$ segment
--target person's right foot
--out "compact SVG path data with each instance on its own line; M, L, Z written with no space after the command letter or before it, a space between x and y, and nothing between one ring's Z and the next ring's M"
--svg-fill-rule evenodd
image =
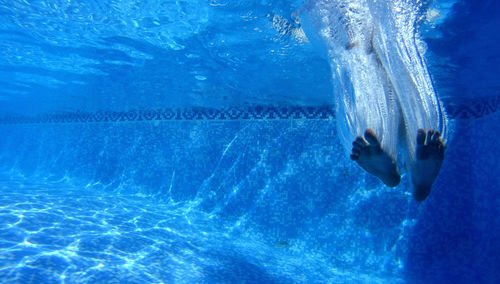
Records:
M430 130L426 133L423 129L419 129L417 133L416 160L411 169L411 178L413 186L413 197L418 201L424 201L429 194L433 183L438 175L444 158L444 154L446 146L441 139L439 131Z
M394 187L400 183L400 176L396 161L393 160L382 148L375 134L372 129L367 129L364 134L365 139L359 135L353 143L352 152L350 156L352 160L356 161L364 170L382 180L387 186Z

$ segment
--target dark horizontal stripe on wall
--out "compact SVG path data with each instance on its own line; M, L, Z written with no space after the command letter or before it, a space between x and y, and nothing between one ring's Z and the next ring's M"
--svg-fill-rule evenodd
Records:
M267 106L255 106L246 108L234 107L230 107L221 109L196 107L190 108L170 108L150 110L135 110L123 112L109 111L85 112L50 114L32 117L26 116L13 116L0 118L0 123L7 124L18 124L22 123L26 124L47 123L82 123L115 122L150 121L200 120L274 120L297 119L330 119L334 118L334 112L331 106L308 107L298 106L283 107Z
M323 120L334 119L334 106L289 106L285 107L271 106L254 106L252 107L230 107L218 109L214 108L193 107L191 108L172 108L126 111L122 112L112 111L83 112L48 114L37 116L8 116L0 117L0 124L28 124L51 123L88 123L111 122L156 121L195 120L274 120L301 119L319 119ZM451 119L467 119L478 118L495 112L500 109L500 96L495 96L467 101L460 104L446 104L447 116Z
M460 119L469 119L478 118L497 112L500 108L500 95L495 96L472 99L456 104L451 103L446 105L447 114L449 118Z

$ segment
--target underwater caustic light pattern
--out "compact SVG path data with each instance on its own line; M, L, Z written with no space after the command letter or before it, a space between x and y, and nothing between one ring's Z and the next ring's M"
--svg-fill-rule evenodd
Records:
M400 283L399 279L378 278L360 273L353 274L337 269L330 268L324 256L319 253L301 254L289 242L281 241L271 246L254 237L236 237L232 232L235 228L223 227L209 214L193 210L188 204L182 205L169 204L160 199L153 201L144 195L118 196L97 193L91 188L83 189L68 188L58 183L26 184L3 180L0 185L3 194L0 199L0 277L4 282L21 283L137 283L168 283L172 282L193 283L221 283L233 282L284 283L337 280L342 281L373 281L383 283Z

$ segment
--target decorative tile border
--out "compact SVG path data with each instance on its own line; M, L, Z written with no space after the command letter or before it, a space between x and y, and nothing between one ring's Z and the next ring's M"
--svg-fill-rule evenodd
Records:
M447 114L449 118L456 119L468 119L479 118L496 112L500 110L500 95L496 95L498 96L485 97L477 99L465 101L459 104L455 104L451 103L446 105Z
M24 116L12 116L0 118L0 124L26 124L49 123L87 123L110 122L154 121L196 120L274 120L297 119L334 119L334 109L330 106L318 106L314 107L292 106L286 107L264 106L255 106L246 108L232 107L220 109L195 107L191 108L173 108L142 110L134 110L123 112L110 111L84 112L53 114L32 117Z
M318 119L322 120L335 119L334 110L333 106L287 106L283 107L271 106L254 106L250 107L231 107L218 109L214 108L193 107L191 108L170 108L143 110L134 110L122 112L112 111L82 112L69 113L49 114L38 116L8 116L0 117L0 124L33 124L56 123L88 123L111 122L156 121L197 120L278 120L301 119ZM470 119L482 117L491 114L500 110L500 95L489 97L468 101L461 104L446 104L447 116L451 119Z

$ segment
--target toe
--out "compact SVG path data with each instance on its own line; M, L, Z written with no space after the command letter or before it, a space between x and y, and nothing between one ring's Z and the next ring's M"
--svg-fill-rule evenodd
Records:
M426 134L424 130L422 129L418 129L417 134L417 146L423 146L425 142Z
M440 133L437 131L435 131L431 138L431 142L432 144L436 144L439 143Z
M366 139L370 145L375 146L379 145L379 142L375 134L372 129L369 128L365 131L364 135L365 139Z
M432 130L428 130L427 135L426 143L424 144L428 144L431 143L432 136L434 135L435 131L431 129Z
M437 146L439 155L442 159L444 156L444 154L446 149L446 145L442 142L441 138L439 138L437 143L438 147Z
M359 143L353 142L352 145L353 149L358 149L360 150L366 146L364 145L360 145Z
M361 151L361 149L359 148L353 148L352 150L352 154L354 154L358 156L360 155Z
M359 135L353 143L353 146L364 147L368 146L368 143L360 136Z

